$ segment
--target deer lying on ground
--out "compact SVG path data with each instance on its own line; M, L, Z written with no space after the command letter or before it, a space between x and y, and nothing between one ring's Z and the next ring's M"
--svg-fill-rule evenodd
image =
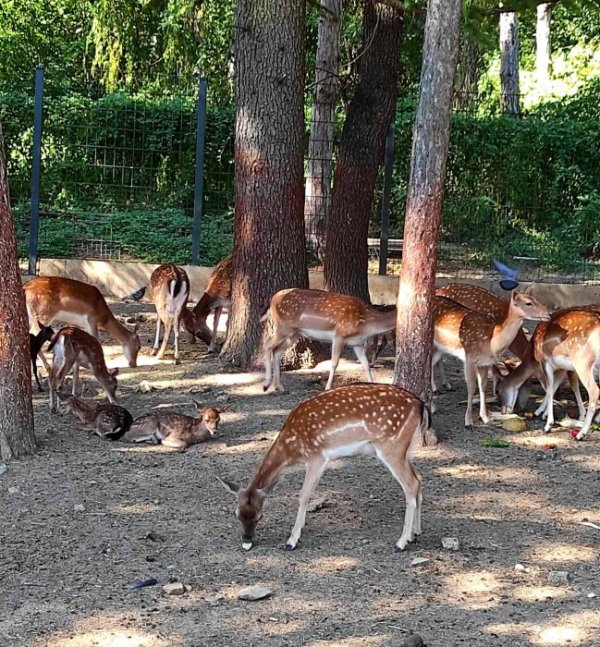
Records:
M50 370L50 366L42 352L42 347L47 341L51 341L55 331L50 327L38 323L39 332L35 335L29 333L30 349L30 354L32 365L32 371L36 381L39 392L43 392L43 389L39 379L37 364L37 358L40 357L45 368L49 376Z
M230 308L231 304L232 278L232 257L230 256L220 261L214 269L212 273L205 291L201 298L193 309L188 314L184 322L187 330L192 334L197 336L208 345L208 352L212 353L217 351L217 334L219 321L223 308ZM211 332L206 323L208 315L214 310L213 328Z
M150 442L163 445L185 451L189 446L209 440L217 434L221 414L224 410L211 407L205 407L194 399L194 403L201 416L198 418L176 413L150 413L135 419L128 432L124 436L122 440L133 443Z
M126 359L131 367L136 366L137 356L141 346L139 338L136 333L137 325L132 332L118 321L113 315L100 291L94 286L72 279L48 276L49 277L35 277L24 285L25 296L30 325L38 321L43 321L48 325L57 320L83 328L93 337L98 338L98 330L102 329L121 343Z
M78 397L57 392L62 408L74 414L82 424L80 428L92 431L102 439L117 440L127 432L133 421L131 413L123 407L112 404L104 404L90 403Z
M150 297L155 305L157 312L157 321L155 341L152 353L154 356L158 351L158 358L163 360L172 328L174 333L175 355L175 363L179 365L179 330L187 311L186 307L190 292L190 282L187 273L180 267L174 264L163 264L156 268L151 275L150 284ZM159 351L161 321L163 323L165 330L162 344Z
M326 386L327 391L331 388L340 355L345 345L350 345L364 368L368 382L373 382L369 363L365 350L365 343L369 338L393 329L396 324L396 306L372 308L357 298L319 290L310 290L293 288L279 291L272 297L269 310L260 320L265 322L270 315L274 325L274 333L272 339L265 344L264 354L265 360L265 379L263 383L263 390L267 390L272 383L278 391L283 392L280 380L280 361L283 354L301 336L319 340L332 342L331 368Z
M261 518L265 496L275 483L283 469L297 463L304 463L306 470L305 480L300 493L300 502L295 524L285 547L289 550L296 548L305 522L306 510L310 497L329 462L337 458L373 453L382 461L401 485L406 497L406 508L403 531L396 544L397 550L403 550L421 531L421 477L410 460L410 449L421 444L434 444L438 441L430 425L430 411L424 403L406 390L390 385L354 384L323 392L301 403L293 409L248 486L243 489L233 483L219 479L228 491L236 495L238 504L236 514L243 527L242 546L247 551L252 547L256 527Z
M538 324L533 334L529 353L520 366L501 381L499 391L504 413L512 411L519 386L533 374L544 374L546 393L544 400L534 413L547 418L544 431L548 432L554 423L553 400L555 392L567 375L578 405L579 417L585 421L576 439L581 440L588 434L595 414L600 393L594 374L600 364L600 306L591 305L560 310L553 314L549 321ZM580 379L588 392L589 400L587 411L584 406L579 387Z
M110 402L116 405L116 396L118 368L108 371L104 358L102 347L98 340L79 328L72 326L61 328L56 334L49 347L49 351L53 352L53 362L49 377L50 397L50 406L52 414L57 412L57 401L55 397L56 392L60 389L69 371L73 368L73 382L72 391L73 395L78 395L79 375L79 367L82 366L90 369L97 380L104 390Z
M467 309L446 298L437 296L434 299L434 349L432 361L433 366L443 354L450 354L462 360L465 365L465 378L467 385L468 403L465 418L465 426L469 427L473 424L472 403L476 385L479 385L480 405L480 418L486 425L489 421L485 393L489 367L495 364L496 359L512 342L520 329L525 318L536 320L549 320L549 314L546 308L527 292L513 292L505 318L499 323L485 316Z

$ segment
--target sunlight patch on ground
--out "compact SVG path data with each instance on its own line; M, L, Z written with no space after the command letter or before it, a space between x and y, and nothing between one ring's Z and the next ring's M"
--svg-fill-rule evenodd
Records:
M536 480L537 476L530 468L508 467L499 468L495 467L491 469L480 465L466 464L460 464L447 467L440 467L435 470L438 474L454 478L461 479L483 480L494 482L498 480L517 483L532 482Z
M573 441L568 432L552 432L545 434L533 435L534 429L531 434L511 434L504 437L513 445L527 448L544 449L544 446L551 444L556 446L561 449L566 448L573 445Z
M222 455L241 455L266 451L269 445L266 441L257 446L255 441L251 441L243 444L228 446L222 445L218 446L212 445L207 445L203 447L203 454L208 456L213 455L221 456Z
M490 570L474 570L470 571L465 571L444 578L446 590L448 590L447 599L452 600L460 607L471 609L485 609L497 606L498 602L493 596L501 591L503 584L498 578L497 574Z
M541 561L562 563L573 562L596 562L600 557L600 550L576 544L562 544L545 542L535 546L532 550L529 559L533 563Z
M50 647L167 647L178 644L175 639L168 639L130 628L125 630L95 629L79 631L75 630L66 634L60 635L50 639L45 638L43 643L38 643L39 646Z
M511 597L515 598L521 601L530 602L542 601L548 599L556 599L570 596L573 593L567 588L562 588L555 586L551 586L541 585L537 586L532 584L515 587Z
M595 471L600 472L600 452L596 455L571 455L563 457L563 461L568 463L572 463L586 470Z
M361 560L355 558L338 555L339 556L333 556L314 559L304 565L300 565L299 571L319 574L322 573L334 573L352 571L361 565Z
M339 640L322 640L306 643L306 647L375 647L381 645L389 645L391 640L391 634L380 634L375 636L350 637Z
M145 503L131 503L127 504L123 504L116 506L111 509L111 512L115 514L131 515L146 514L152 514L159 510L157 505Z

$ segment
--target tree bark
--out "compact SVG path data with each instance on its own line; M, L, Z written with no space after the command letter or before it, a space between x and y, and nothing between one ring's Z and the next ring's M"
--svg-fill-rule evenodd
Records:
M339 81L339 58L342 0L321 0L321 16L319 21L316 60L316 74L308 152L304 213L309 261L320 263L324 261L325 241L325 228L331 205L331 187L335 122L335 110Z
M536 40L536 78L538 87L541 91L546 87L550 79L552 70L551 47L551 24L552 4L547 3L537 5Z
M499 19L500 27L501 83L501 104L503 113L520 114L519 79L519 45L518 20L516 12L502 12Z
M400 64L400 42L402 30L403 14L398 8L364 0L363 45L359 66L359 82L349 106L343 129L334 177L331 213L326 228L326 254L324 266L325 280L330 291L356 296L370 303L368 284L368 251L367 246L368 228L379 165L382 159L386 136L394 113Z
M247 369L254 364L263 333L260 317L267 310L272 294L283 288L308 286L303 213L303 150L304 24L305 4L298 0L238 0L236 11L235 76L236 111L235 120L235 208L231 318L227 337L221 356L225 363Z
M461 41L459 49L459 58L457 67L453 106L457 110L463 110L473 103L477 101L477 87L484 60L482 49L478 43L469 35L465 34Z
M32 395L28 329L28 320L18 262L14 224L10 204L2 128L0 123L0 458L7 460L20 457L32 453L36 446L33 423Z
M461 10L461 0L429 0L427 9L419 99L414 129L410 175L405 218L403 254L398 300L397 349L394 382L429 401L431 397L430 388L431 354L433 331L431 303L434 295L438 244L447 155L450 136L452 95L458 51Z

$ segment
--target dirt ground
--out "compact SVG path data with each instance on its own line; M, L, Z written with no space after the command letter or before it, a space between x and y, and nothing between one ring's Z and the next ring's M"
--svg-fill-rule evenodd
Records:
M336 461L325 474L316 493L323 507L309 514L301 542L294 553L281 550L293 524L303 469L288 471L268 498L253 550L243 552L233 499L215 479L216 474L237 482L247 482L294 404L322 390L327 366L283 375L286 394L262 394L259 373L222 372L215 360L201 358L206 347L183 340L182 365L150 358L155 318L150 305L118 304L115 311L127 317L143 314L141 366L120 372L120 400L136 416L159 407L193 414L192 397L215 406L229 396L218 438L182 453L151 446L141 447L104 441L77 430L70 414L50 415L46 394L35 395L36 431L40 449L34 457L11 463L0 479L0 647L143 647L262 646L359 647L400 646L414 631L431 647L470 646L600 646L600 529L580 523L587 521L600 525L600 432L577 444L561 429L542 436L540 420L530 421L527 432L509 433L498 427L463 428L465 388L457 364L449 372L456 389L438 396L434 425L445 439L439 447L419 449L415 461L424 476L423 536L400 555L393 552L404 514L404 497L398 484L384 467L370 456ZM273 589L271 598L251 603L236 599L241 588L257 583ZM344 360L335 385L363 379L357 362ZM391 382L392 356L377 361L376 381ZM177 580L191 587L183 596L165 596L162 585ZM119 347L106 343L109 365L125 366ZM548 584L549 571L569 571L570 582L556 586ZM507 439L508 448L484 447L483 438ZM156 577L156 585L132 591L131 583ZM458 551L441 548L445 536L459 539ZM86 374L87 397L103 397ZM144 380L153 388L148 393L134 390ZM415 557L429 560L413 566Z

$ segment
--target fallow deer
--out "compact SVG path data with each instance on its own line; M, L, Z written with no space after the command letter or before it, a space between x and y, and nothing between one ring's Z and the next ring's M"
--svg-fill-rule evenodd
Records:
M124 435L123 440L132 443L150 442L163 445L185 451L189 446L209 440L217 434L221 414L224 410L211 407L204 407L201 403L193 401L201 417L197 418L181 414L164 412L147 414L135 419L129 431Z
M98 330L102 329L121 343L126 359L131 367L136 366L137 358L141 346L136 326L132 332L115 318L99 290L94 286L72 279L54 276L34 277L24 285L25 296L30 325L39 320L49 325L56 320L81 327L94 337L98 339Z
M480 405L480 418L486 425L489 421L485 393L485 387L487 382L488 368L494 364L497 358L510 344L520 329L525 318L536 320L549 320L548 309L527 292L513 292L505 318L499 322L467 309L444 297L435 296L434 301L434 350L432 360L434 365L442 354L450 354L462 360L465 365L465 378L467 386L468 401L465 419L465 426L469 427L473 425L472 402L476 386L479 385Z
M329 462L335 459L360 454L375 454L386 466L401 485L406 497L406 507L403 530L396 544L397 550L403 550L421 531L421 477L410 460L410 450L421 444L434 444L438 441L430 425L430 411L424 403L406 390L391 385L369 384L354 384L323 392L297 405L288 416L283 428L268 451L248 486L244 488L225 480L219 479L226 489L238 497L236 514L243 527L242 546L246 551L252 548L256 527L261 518L265 495L275 483L283 469L297 463L304 463L306 470L295 524L285 546L288 551L296 547L303 529L309 499Z
M232 278L232 256L222 260L217 264L212 273L204 293L194 308L189 312L184 323L187 330L192 334L197 336L208 345L208 353L214 353L217 348L217 334L219 321L223 308L230 308L231 304ZM206 321L209 314L214 311L214 315L212 332L208 327Z
M319 340L332 342L332 356L329 376L325 389L329 390L332 386L333 379L339 360L340 355L345 345L350 345L364 369L368 381L373 382L369 363L365 349L365 343L369 338L393 329L396 324L396 306L372 308L357 298L325 291L293 288L279 291L272 297L269 310L262 316L261 321L266 321L270 315L274 325L273 337L265 345L264 354L265 360L265 379L263 383L263 390L267 390L272 382L278 391L283 392L280 380L280 361L285 350L301 336Z
M69 371L73 368L73 382L72 391L73 395L78 395L79 373L79 367L82 366L90 369L97 380L104 390L110 402L116 405L116 396L118 368L108 371L105 361L101 344L97 339L81 329L73 326L68 326L59 330L54 337L49 347L54 356L49 378L50 396L50 408L53 413L57 412L56 392L60 389Z
M117 440L127 432L133 421L131 413L124 407L112 404L105 404L91 403L77 397L57 392L62 408L74 414L82 424L80 428L92 431L102 439Z
M175 355L175 363L179 365L179 329L186 316L186 307L190 292L190 282L187 273L180 267L174 264L163 264L156 268L151 275L150 284L150 297L155 305L157 312L157 323L155 340L152 355L158 353L158 358L163 359L172 329L174 333ZM159 351L161 321L163 323L165 330L162 344Z
M42 347L47 341L51 341L54 334L54 330L51 327L38 323L39 331L36 335L29 333L30 349L30 354L32 365L32 371L36 381L39 392L43 392L43 389L39 379L37 364L37 359L39 356L49 376L50 370L50 366L42 352Z
M591 305L560 310L552 315L549 321L538 324L532 337L529 355L518 368L501 381L499 390L504 411L511 411L519 385L531 375L535 373L544 373L546 393L544 400L534 414L546 416L545 432L549 431L554 423L553 398L558 387L567 375L573 389L579 410L579 417L585 421L576 439L581 440L588 434L595 414L600 393L594 374L600 364L600 306ZM579 388L580 379L588 392L589 400L587 411L584 406Z

